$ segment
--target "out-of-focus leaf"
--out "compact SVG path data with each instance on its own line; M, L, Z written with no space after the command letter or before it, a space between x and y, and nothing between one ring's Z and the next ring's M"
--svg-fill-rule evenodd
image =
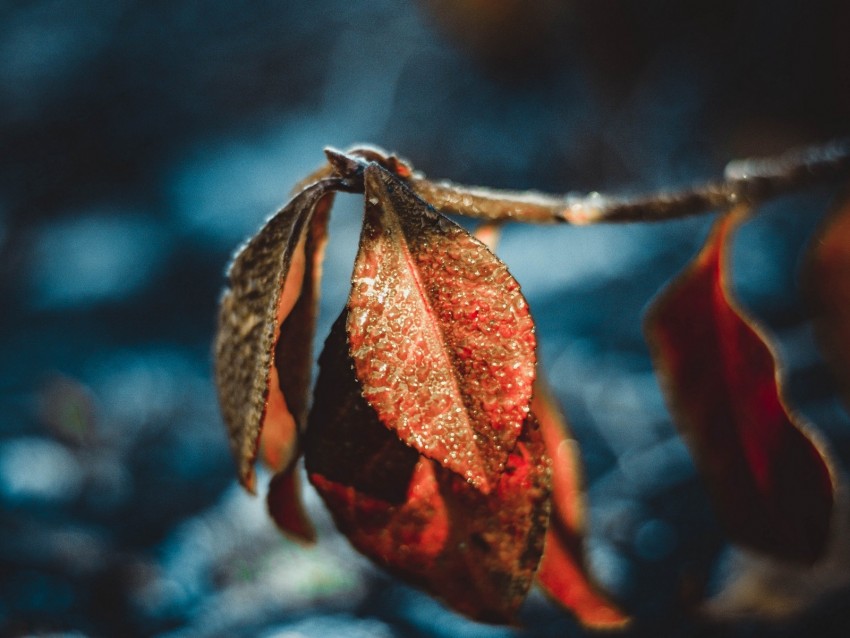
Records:
M544 382L538 377L531 409L538 419L545 447L552 462L552 514L537 578L544 590L556 601L572 612L583 625L597 629L613 629L623 627L629 623L629 617L603 595L591 581L584 553L585 521L585 497L581 466L577 443L573 438L561 413Z
M324 242L324 226L333 191L339 188L339 179L325 179L305 188L263 226L236 255L228 271L229 286L222 296L215 346L215 373L220 402L242 484L253 492L255 488L254 464L262 431L266 429L267 458L277 470L284 468L296 457L297 419L303 418L309 381L310 355L319 260ZM285 353L285 365L275 366Z
M502 262L465 231L419 199L395 176L372 162L364 171L366 211L359 252L355 264L347 325L351 353L364 394L384 425L394 430L402 440L487 493L497 483L528 415L535 369L535 342L533 322L519 287Z
M337 525L359 551L408 581L445 600L450 606L481 621L510 622L527 593L539 560L549 512L549 468L536 422L529 416L500 476L486 495L459 476L409 447L381 423L374 409L365 401L354 373L345 338L345 315L336 322L320 360L320 372L305 441L305 457L308 474L332 513Z
M267 505L268 511L278 528L300 540L311 542L315 540L316 534L315 529L304 508L301 497L297 468L296 463L290 463L287 467L276 474L271 480L267 497Z
M776 361L766 336L737 304L731 290L730 245L735 230L748 213L738 208L719 219L702 250L684 272L665 289L649 311L645 327L655 363L675 419L693 453L719 517L732 541L783 560L813 563L824 553L834 504L834 479L823 447L806 423L786 407L779 381Z
M806 280L808 296L814 307L816 328L821 348L836 374L846 405L850 408L850 196L845 195L843 201L829 217L813 243L809 259Z

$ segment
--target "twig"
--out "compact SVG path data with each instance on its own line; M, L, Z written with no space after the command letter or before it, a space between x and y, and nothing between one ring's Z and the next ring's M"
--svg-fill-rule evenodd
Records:
M573 194L553 196L531 191L525 193L459 185L447 181L431 182L394 156L386 155L375 149L354 149L346 153L327 148L326 153L333 169L356 191L362 179L362 170L369 161L378 161L404 178L418 195L441 212L494 221L514 221L530 223L567 223L577 225L642 221L651 222L697 215L741 204L754 206L783 193L797 191L818 183L850 176L850 138L792 151L775 157L740 160L728 163L723 180L684 189L634 197L617 197L594 192L585 195Z
M519 193L467 187L444 182L435 183L414 177L412 184L415 191L441 211L492 220L509 220L527 222L562 222L579 225L583 224L646 221L659 221L696 215L741 204L755 205L785 192L796 191L814 184L850 175L850 140L841 140L824 145L789 152L773 158L751 159L732 162L727 166L724 180L686 189L636 197L615 197L594 192L586 195L549 196L538 193Z

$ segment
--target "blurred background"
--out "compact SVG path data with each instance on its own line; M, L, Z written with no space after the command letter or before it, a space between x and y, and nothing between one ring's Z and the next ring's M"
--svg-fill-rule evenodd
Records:
M431 177L511 189L645 192L719 177L727 160L829 139L850 132L850 6L845 2L745 1L486 0L223 2L0 0L0 635L136 636L445 637L583 636L575 622L534 591L524 611L521 629L473 624L366 563L335 531L312 490L305 495L322 534L318 546L305 548L279 536L265 514L264 503L238 489L211 378L210 346L224 269L234 248L283 203L295 182L321 163L323 146L370 142L397 152ZM686 605L707 580L710 593L723 587L731 556L659 392L639 326L644 306L699 248L710 218L647 225L580 228L507 228L499 252L523 286L539 326L542 362L582 444L590 501L588 556L596 579L641 620L628 636L843 636L850 625L847 590L831 593L793 621L711 620L690 616ZM736 284L745 304L777 334L795 404L827 435L845 464L850 456L850 421L835 400L831 382L814 347L796 284L801 253L836 191L826 188L778 200L744 228L735 247ZM344 303L361 217L356 196L340 196L333 215L318 344Z

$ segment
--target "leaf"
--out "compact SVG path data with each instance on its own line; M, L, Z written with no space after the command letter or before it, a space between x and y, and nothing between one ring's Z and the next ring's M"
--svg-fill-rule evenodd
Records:
M819 343L836 376L846 405L850 407L850 197L845 196L844 200L829 217L817 236L809 256L805 280L808 296L814 307L814 320Z
M297 470L297 465L293 462L274 476L270 483L266 500L269 513L279 529L298 540L310 542L315 541L316 535L315 529L303 506Z
M784 560L813 564L825 551L834 501L833 477L823 447L802 419L788 410L782 392L775 356L761 329L740 308L731 291L730 245L735 230L748 213L739 207L719 219L701 252L683 273L665 289L648 313L645 329L655 363L677 423L692 450L719 517L733 542Z
M222 295L215 346L215 374L221 407L242 484L251 491L255 490L254 464L262 431L266 430L267 458L279 470L296 458L297 419L303 419L311 365L310 346L314 320L318 263L324 241L324 221L331 203L330 193L340 187L339 179L325 179L305 188L267 222L257 234L237 253L228 271L229 286ZM274 363L285 352L287 364L281 376ZM307 227L314 229L308 240Z
M495 254L499 242L501 238L501 234L503 222L485 222L478 225L472 235L483 244L491 252Z
M321 266L327 241L327 227L332 196L327 195L315 208L308 232L304 238L303 250L296 252L295 257L303 261L303 284L294 305L289 313L285 314L290 301L282 296L278 309L279 328L275 346L269 384L270 392L266 415L261 432L260 446L264 460L270 468L282 471L295 457L291 450L293 446L291 440L292 434L306 423L307 413L307 399L310 388L310 373L312 365L312 344L315 328L321 277Z
M597 629L612 629L624 627L631 620L599 591L591 580L584 552L585 522L585 498L581 466L577 443L571 436L566 423L544 382L538 377L531 409L538 419L543 440L548 454L552 461L552 511L549 529L546 534L545 546L537 576L539 583L553 599L572 612L584 626Z
M504 472L486 495L455 474L409 447L381 423L374 409L365 401L353 371L345 336L345 312L335 324L320 360L320 371L305 441L305 460L309 478L325 501L337 525L357 549L402 578L425 589L458 610L480 620L503 623L512 619L527 593L540 557L549 511L549 468L535 420L529 417L505 465Z
M464 230L421 201L400 180L373 162L364 171L366 214L352 281L347 329L357 377L362 382L363 393L385 426L394 430L403 441L486 492L496 485L527 418L535 369L535 342L533 322L518 285L503 263Z

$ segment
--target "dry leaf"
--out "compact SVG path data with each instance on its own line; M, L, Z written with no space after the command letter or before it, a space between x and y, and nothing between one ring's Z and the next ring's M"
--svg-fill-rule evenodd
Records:
M242 484L253 492L255 488L254 464L262 431L268 427L269 458L279 469L286 467L296 456L297 419L303 416L310 369L310 338L313 327L317 265L324 239L323 222L331 203L331 193L340 187L340 180L325 179L303 189L280 211L237 253L228 271L229 286L222 297L215 346L215 373L220 402ZM274 364L288 346L282 376ZM308 233L311 222L315 232Z

